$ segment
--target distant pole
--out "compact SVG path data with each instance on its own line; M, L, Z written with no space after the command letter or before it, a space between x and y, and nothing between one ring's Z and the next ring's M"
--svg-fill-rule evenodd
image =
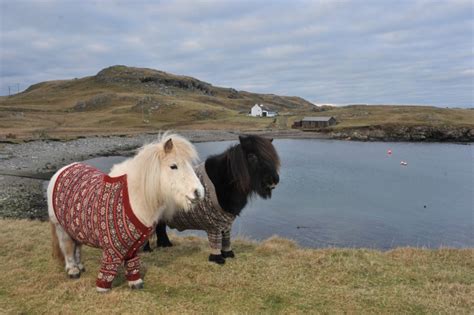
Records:
M9 85L8 87L8 91L9 91L8 95L10 96L11 95L10 92L11 89Z
M20 85L20 83L17 83L17 93L19 93Z

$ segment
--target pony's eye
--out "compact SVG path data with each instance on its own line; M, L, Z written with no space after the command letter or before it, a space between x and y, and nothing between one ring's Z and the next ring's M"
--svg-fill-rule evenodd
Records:
M171 169L176 170L178 169L177 165L175 164L174 164L170 166Z

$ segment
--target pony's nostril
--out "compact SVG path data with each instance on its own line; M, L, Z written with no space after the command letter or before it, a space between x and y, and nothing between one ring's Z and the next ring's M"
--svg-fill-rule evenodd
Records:
M279 183L279 179L280 179L278 174L275 174L274 179L274 181L275 185Z
M195 189L194 194L195 199L200 199L200 193L198 189Z

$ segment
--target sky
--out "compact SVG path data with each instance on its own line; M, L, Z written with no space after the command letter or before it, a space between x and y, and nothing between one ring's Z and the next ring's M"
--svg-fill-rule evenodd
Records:
M269 93L302 97L316 104L411 104L447 107L473 107L474 59L474 2L470 0L424 1L417 0L331 1L301 1L297 0L277 1L224 1L146 1L30 0L26 1L0 0L0 54L0 95L8 95L8 86L12 93L26 89L29 85L43 81L90 76L111 65L122 65L151 68L177 74L191 76L215 85L260 93Z

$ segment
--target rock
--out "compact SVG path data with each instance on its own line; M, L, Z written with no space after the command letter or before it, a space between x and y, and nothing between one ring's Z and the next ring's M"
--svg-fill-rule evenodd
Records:
M95 110L103 108L112 105L115 99L116 99L116 95L112 93L103 93L94 96L89 99L85 101L81 100L79 100L73 108L73 110L79 112Z
M474 130L469 128L461 127L454 127L414 126L371 126L373 127L350 128L334 131L330 129L326 130L321 130L333 138L338 139L343 139L350 138L354 140L367 141L408 141L423 142L427 141L434 142L474 142Z
M237 90L236 90L232 88L230 88L229 91L229 93L227 97L231 99L235 99L242 98L242 97Z
M152 97L148 96L146 96L138 101L135 105L131 107L131 110L135 112L141 113L142 111L147 114L150 114L159 109L161 105L160 104L157 100Z
M153 90L157 90L161 92L170 93L165 89L170 87L192 91L199 91L206 95L214 96L215 94L212 85L191 77L174 75L161 71L148 69L129 67L119 65L106 68L102 70L95 76L95 80L102 83L115 84L137 85L147 87Z

